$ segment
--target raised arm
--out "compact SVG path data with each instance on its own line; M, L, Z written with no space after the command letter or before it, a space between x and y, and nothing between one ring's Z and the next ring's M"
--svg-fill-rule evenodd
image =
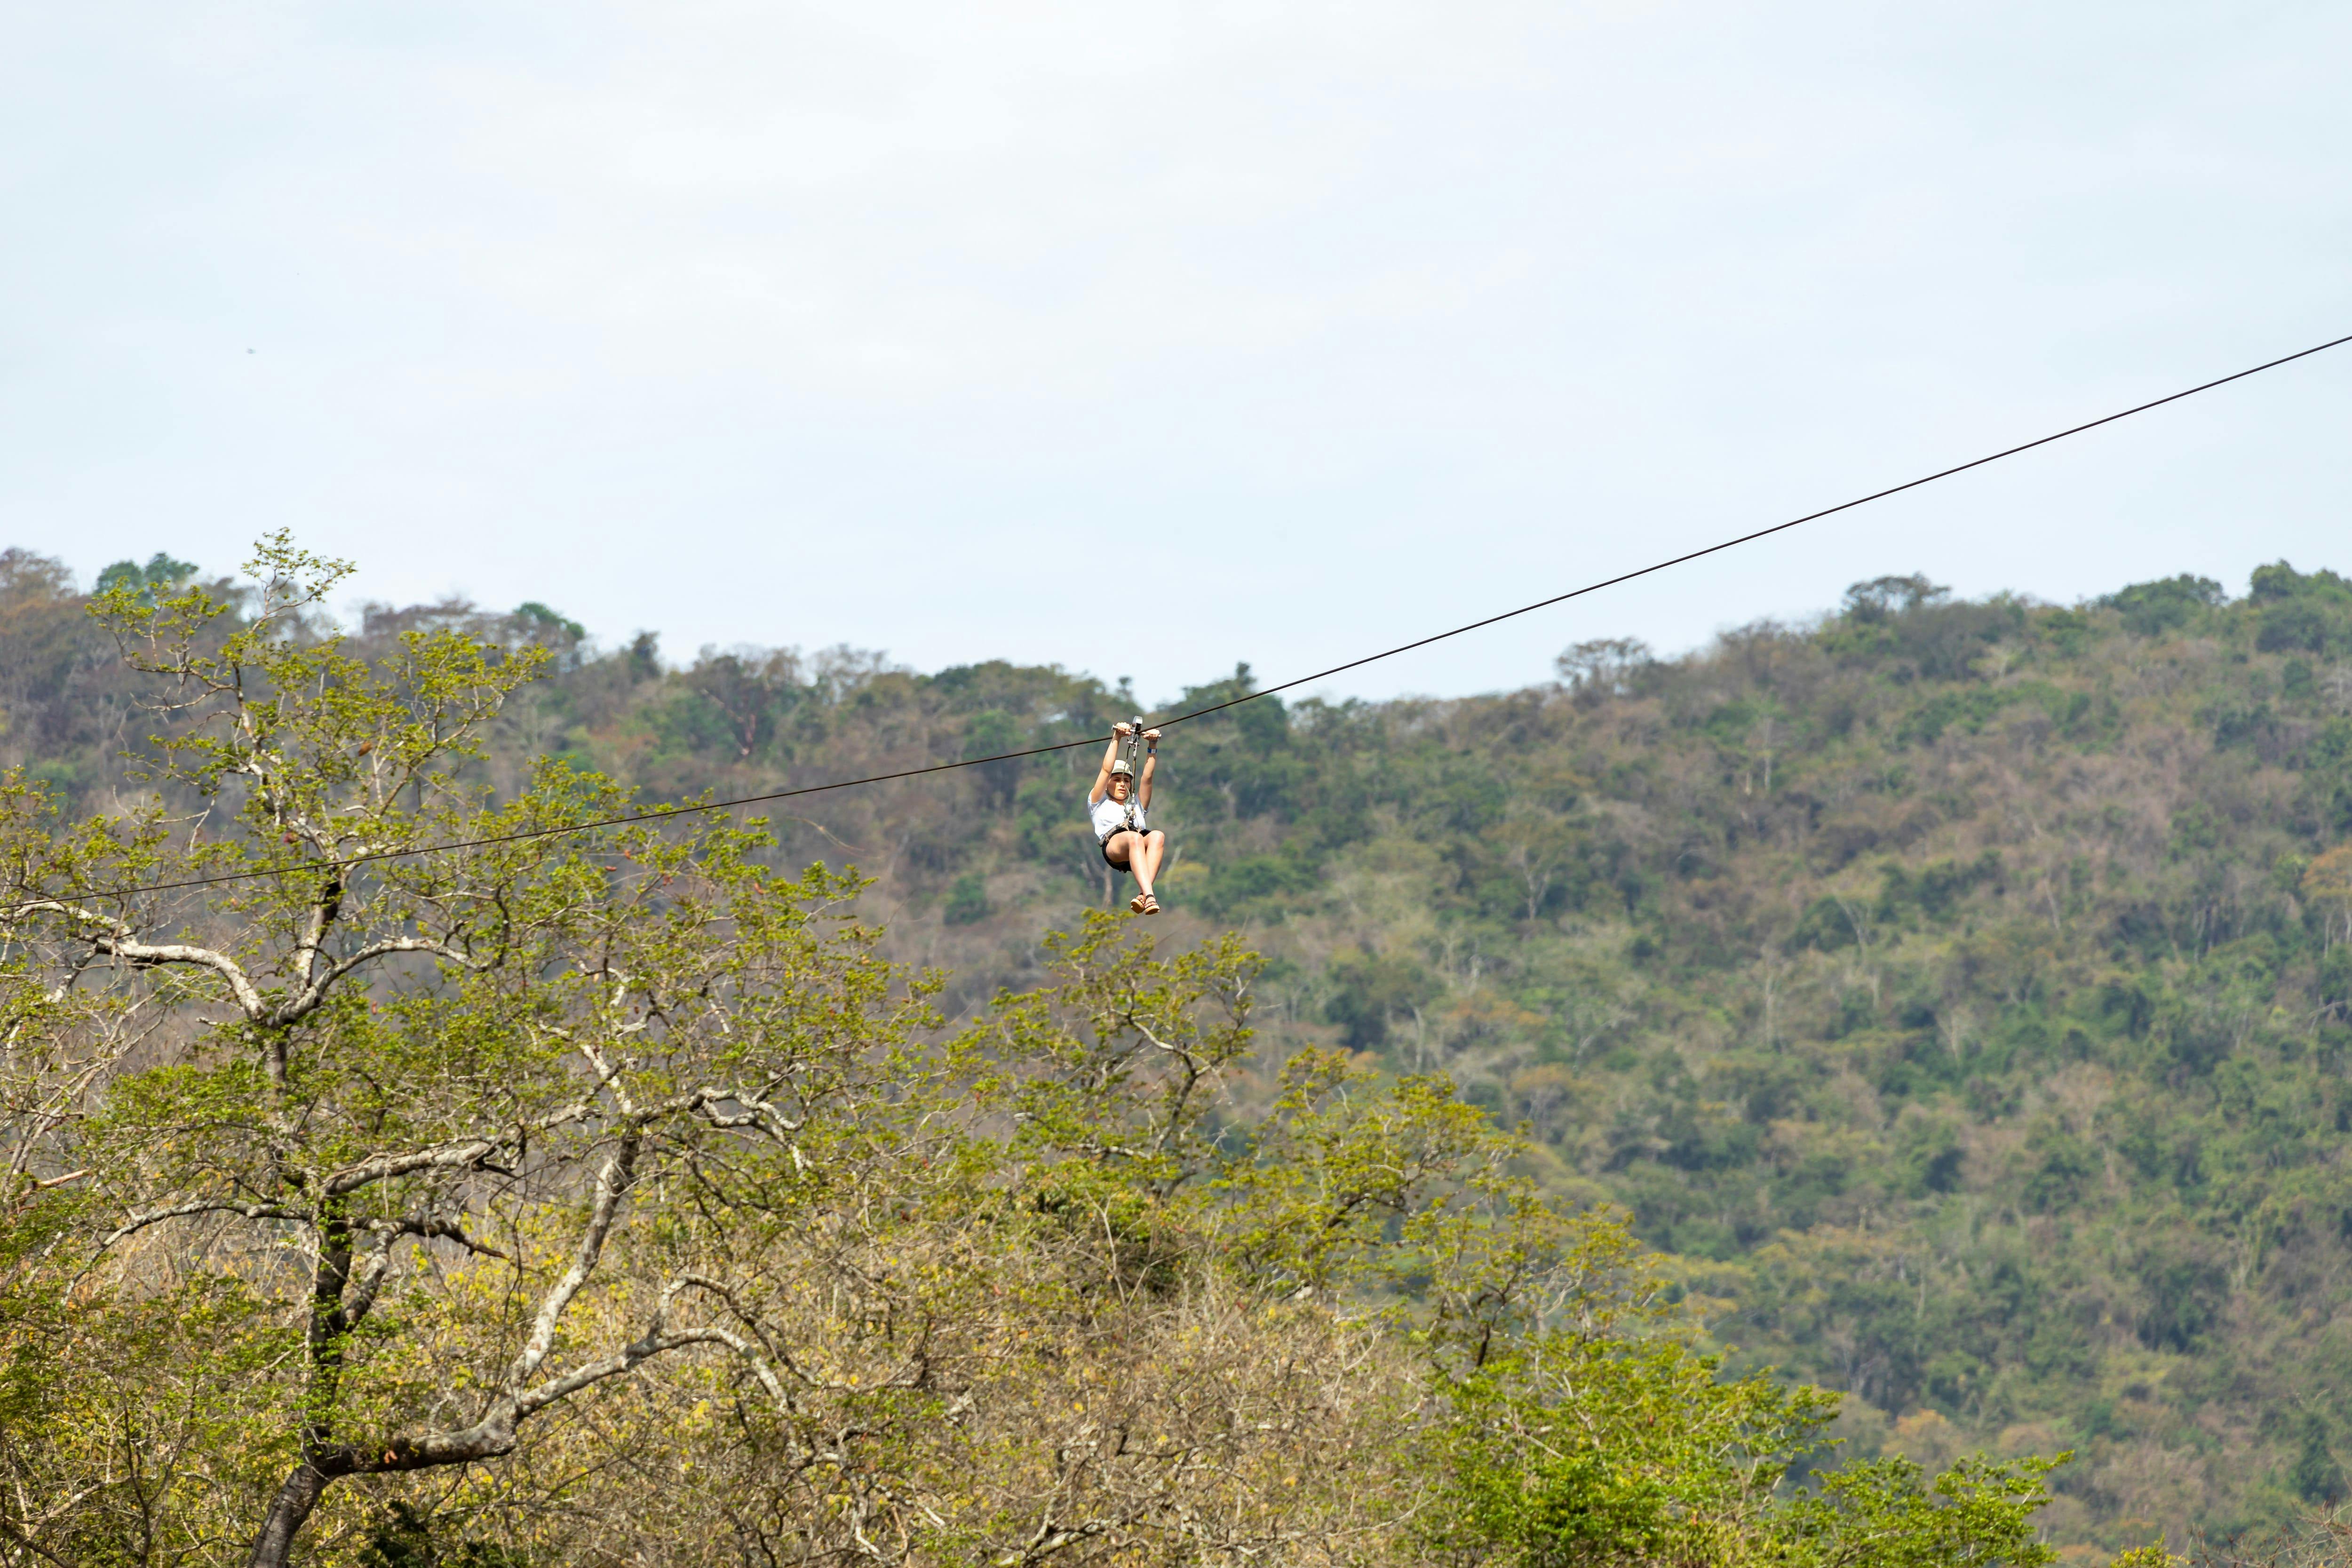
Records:
M1125 721L1114 724L1114 733L1098 767L1097 774L1087 797L1089 805L1098 804L1106 795L1113 764L1117 761L1120 742L1129 731L1130 726Z
M1136 800L1139 808L1148 810L1151 800L1153 774L1156 769L1156 746L1160 734L1157 729L1144 731L1143 739L1147 746L1146 755L1136 788Z

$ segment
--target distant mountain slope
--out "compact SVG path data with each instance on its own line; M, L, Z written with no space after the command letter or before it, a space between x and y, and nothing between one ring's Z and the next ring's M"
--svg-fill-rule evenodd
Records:
M1170 733L1158 805L1176 843L1169 925L1240 924L1274 960L1263 1022L1277 1037L1338 1038L1404 1071L1446 1070L1500 1118L1531 1126L1559 1186L1627 1205L1650 1241L1687 1259L1690 1288L1727 1299L1729 1343L1860 1395L1846 1426L1859 1448L2077 1450L2052 1521L2060 1540L2121 1547L2160 1527L2231 1531L2343 1496L2352 1449L2352 585L2281 564L2258 572L2245 598L2186 576L2131 586L2092 606L1952 602L1919 578L1860 584L1816 626L1743 627L1698 656L1660 662L1625 641L1570 649L1559 684L1468 700L1246 705ZM602 656L543 605L504 618L447 605L371 614L360 643L452 618L558 647L562 672L509 716L491 778L541 752L573 751L663 796L755 792L1099 733L1137 702L1086 677L991 662L921 676L856 653L714 652L666 669L649 642ZM780 858L858 864L901 958L954 968L951 1007L1028 972L1037 932L1109 893L1076 807L1097 753L1087 750L787 803ZM62 572L19 552L0 559L0 760L28 764L97 810L125 786L114 753L143 731ZM1171 705L1188 708L1250 689L1246 668Z

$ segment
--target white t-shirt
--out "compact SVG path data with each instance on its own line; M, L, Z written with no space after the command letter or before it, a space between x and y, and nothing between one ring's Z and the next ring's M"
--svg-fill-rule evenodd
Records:
M1117 832L1129 827L1140 831L1146 828L1146 814L1143 807L1131 800L1124 805L1107 795L1100 801L1089 803L1089 813L1094 833L1099 844Z

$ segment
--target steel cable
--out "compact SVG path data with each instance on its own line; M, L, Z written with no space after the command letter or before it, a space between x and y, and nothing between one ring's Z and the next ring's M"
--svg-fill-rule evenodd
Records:
M1829 507L1671 557L1504 612L1159 721L1159 728L1171 727L1426 647L1717 553L2016 456L2352 342L2351 333ZM124 898L290 875L339 871L378 861L500 845L733 809L845 789L1036 756L1104 742L1114 737L1097 736L845 780L709 802L681 804L588 821L289 865L110 889L89 889L60 894L16 905L11 913L56 902Z

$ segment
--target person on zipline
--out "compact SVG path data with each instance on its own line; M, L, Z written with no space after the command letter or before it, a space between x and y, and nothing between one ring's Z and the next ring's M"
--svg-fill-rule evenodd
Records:
M1146 730L1141 737L1147 748L1139 780L1134 777L1129 761L1118 755L1121 743L1133 731L1129 722L1118 722L1088 795L1090 822L1105 861L1116 871L1123 869L1133 873L1140 890L1129 902L1130 911L1148 915L1160 912L1152 887L1165 849L1166 834L1150 827L1145 816L1151 798L1159 730Z

